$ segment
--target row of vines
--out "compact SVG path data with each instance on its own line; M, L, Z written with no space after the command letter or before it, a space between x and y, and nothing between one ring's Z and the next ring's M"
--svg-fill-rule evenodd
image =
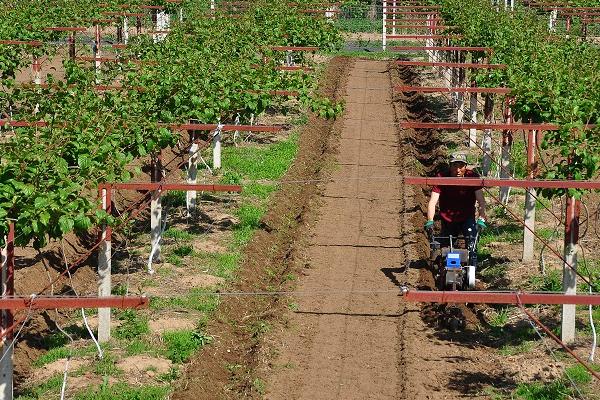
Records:
M0 183L0 239L6 234L8 221L15 221L17 246L32 242L37 248L74 230L85 231L95 224L110 221L111 217L98 210L94 194L99 183L128 181L133 176L130 166L133 160L157 153L160 149L177 144L180 135L160 124L167 123L186 123L193 120L203 123L232 122L238 115L242 124L284 99L267 93L269 89L299 91L299 104L327 117L333 117L342 107L314 94L316 79L307 73L277 71L275 67L285 59L285 53L269 50L275 45L314 46L333 50L341 45L341 36L327 20L300 13L300 3L292 7L282 0L255 2L249 11L233 18L222 12L209 13L209 2L188 0L178 3L159 0L143 4L163 6L167 12L184 17L171 19L170 33L164 40L156 42L150 34L131 37L126 47L114 51L115 62L103 62L98 71L93 64L63 58L64 79L51 75L44 76L45 85L23 85L17 78L19 70L29 66L33 57L54 57L60 50L56 43L66 43L67 32L47 31L48 27L91 26L91 21L116 11L140 12L140 1L92 0L47 0L43 1L19 0L11 7L3 7L0 23L0 40L39 41L41 45L0 45L0 110L4 124L0 132ZM7 120L45 122L34 126L13 127ZM96 86L116 84L122 88L99 93Z
M597 72L600 67L600 48L594 43L583 41L579 37L550 33L546 18L541 18L535 10L519 6L511 13L496 9L486 0L442 0L433 2L442 5L441 13L445 21L464 36L457 42L466 46L485 46L493 49L493 53L489 59L489 63L506 64L508 68L479 72L476 77L477 85L485 87L511 87L515 102L512 108L514 117L525 122L544 123L554 123L560 125L560 131L545 132L542 147L555 149L553 162L547 163L544 177L550 179L592 179L597 177L600 160L599 129L584 129L586 125L600 124L600 77ZM590 6L591 2L582 0L572 4L580 6ZM561 195L563 191L546 192L547 195Z

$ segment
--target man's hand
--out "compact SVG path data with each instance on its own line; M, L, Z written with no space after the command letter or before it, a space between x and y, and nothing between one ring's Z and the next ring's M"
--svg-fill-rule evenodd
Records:
M425 223L424 228L424 230L427 231L431 231L433 230L434 222L433 220L429 220Z
M476 222L477 225L480 230L483 230L487 228L487 226L484 219L482 218L478 218Z

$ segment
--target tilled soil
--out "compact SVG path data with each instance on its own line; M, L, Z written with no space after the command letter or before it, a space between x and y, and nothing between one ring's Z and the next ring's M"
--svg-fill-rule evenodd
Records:
M409 130L398 130L393 122L409 119L427 120L433 117L426 101L420 95L392 97L392 86L399 83L416 84L417 74L409 69L397 69L386 62L358 60L350 72L346 94L346 106L337 157L338 165L324 189L318 220L313 227L307 250L308 265L297 289L298 295L293 301L295 311L287 315L282 332L270 338L274 358L262 368L266 381L266 399L363 399L367 398L444 399L471 397L487 398L481 391L486 386L511 384L511 378L502 369L497 356L479 341L477 335L470 331L450 333L442 324L447 317L459 318L469 326L477 323L476 310L470 308L424 307L403 302L399 294L401 285L430 289L435 285L428 265L428 243L421 229L427 200L422 188L402 184L400 176L433 173L444 155L439 138Z

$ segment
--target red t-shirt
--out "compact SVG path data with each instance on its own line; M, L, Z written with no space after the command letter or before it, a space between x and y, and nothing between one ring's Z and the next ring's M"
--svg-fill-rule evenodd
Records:
M432 191L440 194L439 202L440 216L448 222L461 222L475 215L475 204L476 200L475 195L476 191L482 189L482 187L474 186L433 186ZM469 178L479 178L478 174L468 168L465 172L464 177ZM449 171L437 173L437 177L449 177Z

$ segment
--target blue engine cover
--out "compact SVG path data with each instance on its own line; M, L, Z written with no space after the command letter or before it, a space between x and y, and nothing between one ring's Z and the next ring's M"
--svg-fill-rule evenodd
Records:
M449 269L459 269L461 268L460 257L460 253L449 252L447 255L446 262L446 268Z

